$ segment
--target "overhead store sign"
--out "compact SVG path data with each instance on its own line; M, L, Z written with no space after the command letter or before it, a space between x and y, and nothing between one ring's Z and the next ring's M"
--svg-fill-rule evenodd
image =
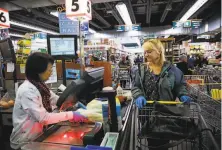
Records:
M65 13L59 13L59 22L60 34L75 35L79 35L79 21L75 19L76 20L72 20L68 18L67 18ZM81 23L81 31L82 31L86 34L88 33L89 29L89 22L87 21L85 21Z
M185 22L177 21L173 21L172 24L173 28L183 27L186 28L194 28L192 29L199 28L201 26L202 20L200 19L196 19L194 20L186 20Z
M199 28L201 25L202 21L200 20L192 20L191 25L192 28Z
M9 28L10 28L9 14L7 10L0 8L0 29Z
M67 35L65 34L72 35L79 35L79 22L76 20L77 21L71 20L70 19L66 17L66 13L59 13L59 24L60 34L64 34Z
M91 0L66 0L66 15L67 17L72 19L75 18L82 18L87 20L91 20L92 18L92 17Z
M136 24L131 26L127 25L116 25L115 28L116 26L116 31L141 31L141 26Z

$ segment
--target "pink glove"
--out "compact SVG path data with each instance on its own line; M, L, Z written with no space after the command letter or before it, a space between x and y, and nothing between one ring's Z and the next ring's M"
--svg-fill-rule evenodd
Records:
M85 118L85 116L80 114L80 112L73 112L73 120L70 121L73 122L86 122L88 120L86 116Z

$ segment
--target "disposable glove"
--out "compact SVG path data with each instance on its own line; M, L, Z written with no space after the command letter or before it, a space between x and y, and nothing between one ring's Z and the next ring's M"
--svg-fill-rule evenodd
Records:
M145 97L141 96L137 98L136 101L136 105L139 109L143 108L146 104L146 100Z
M80 112L73 112L73 120L69 120L72 122L86 122L88 120L87 117L83 116L85 115L80 114Z
M181 96L180 99L180 101L184 103L188 104L193 100L188 96Z

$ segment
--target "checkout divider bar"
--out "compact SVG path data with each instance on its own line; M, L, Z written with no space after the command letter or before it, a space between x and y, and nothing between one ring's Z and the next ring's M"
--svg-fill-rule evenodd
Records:
M123 126L120 132L119 131L119 136L116 148L116 150L130 150L129 147L130 147L129 144L128 145L131 135L130 136L131 132L131 127L133 123L132 124L132 119L133 115L132 117L133 100L132 100L128 109L127 109L128 111L126 113L126 117L125 115L126 118Z

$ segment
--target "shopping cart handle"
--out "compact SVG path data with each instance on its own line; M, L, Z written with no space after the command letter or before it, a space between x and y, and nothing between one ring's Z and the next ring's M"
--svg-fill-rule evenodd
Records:
M168 105L173 104L183 104L183 102L171 101L147 101L148 104L154 104L152 103L156 102L160 104L170 104Z

